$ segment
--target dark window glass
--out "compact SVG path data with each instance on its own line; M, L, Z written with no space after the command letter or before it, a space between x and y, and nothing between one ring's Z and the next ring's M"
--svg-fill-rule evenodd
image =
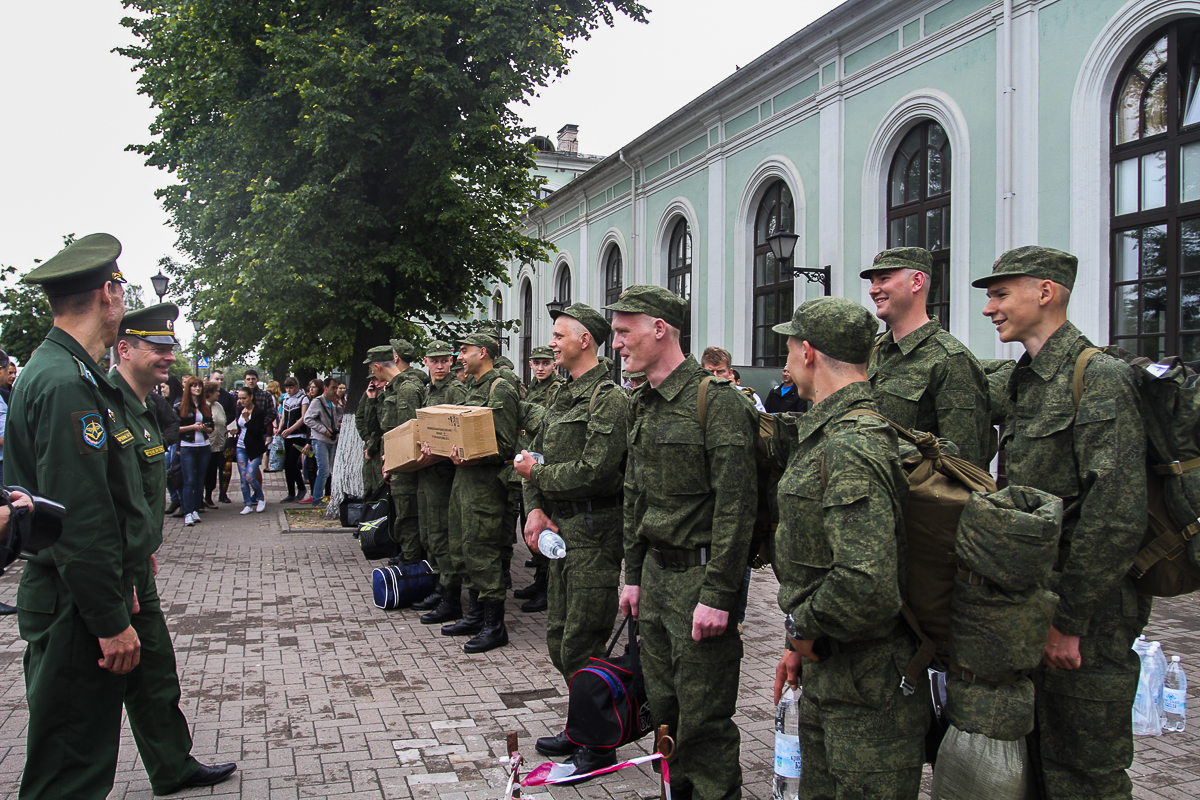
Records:
M556 300L567 305L572 304L571 295L571 276L569 268L564 264L560 269L556 289Z
M782 320L790 319L794 310L794 283L791 274L780 269L767 241L768 237L780 231L796 232L793 201L789 187L781 180L772 184L767 190L758 208L755 220L754 281L752 342L752 357L754 366L784 366L787 359L786 338L773 332L770 328Z
M688 304L685 327L681 332L681 347L684 354L689 354L691 350L692 249L692 236L686 219L680 218L673 228L670 240L668 256L668 290L683 298Z
M533 299L531 283L526 281L522 284L521 297L522 325L522 338L520 362L523 379L527 384L531 378L531 371L529 365L530 356L533 345Z
M1111 280L1110 340L1128 350L1156 360L1176 354L1189 361L1200 360L1200 166L1200 103L1197 96L1200 85L1200 25L1194 16L1172 24L1147 39L1131 59L1117 83L1112 106Z
M623 290L622 261L621 250L614 244L607 249L604 271L605 279L605 305L614 304L618 299ZM611 337L602 345L601 352L618 364L614 371L619 367L619 360L611 347ZM607 310L606 315L611 322L612 312Z
M950 207L952 156L950 143L943 128L937 122L927 121L916 126L904 137L892 161L889 178L887 222L888 228L888 247L916 246L930 250L933 260L933 270L928 297L927 314L938 319L944 329L948 329L950 308L948 275L950 256L951 211Z

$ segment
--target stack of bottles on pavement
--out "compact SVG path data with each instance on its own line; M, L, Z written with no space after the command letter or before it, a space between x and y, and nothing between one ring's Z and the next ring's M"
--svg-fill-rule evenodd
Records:
M1183 732L1186 726L1186 704L1187 680L1179 656L1173 656L1169 664L1160 643L1156 641L1147 641L1144 636L1139 636L1133 647L1140 657L1141 667L1137 692L1133 708L1133 731L1135 735L1157 736L1165 732Z

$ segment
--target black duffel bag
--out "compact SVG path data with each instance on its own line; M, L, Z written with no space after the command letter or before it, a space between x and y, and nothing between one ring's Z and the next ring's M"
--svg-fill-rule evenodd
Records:
M366 498L351 496L346 496L342 501L339 508L340 524L342 528L352 528L356 529L364 522L384 516L388 513L388 505L389 487L385 484L372 495Z
M609 645L604 658L591 657L587 665L573 674L569 686L569 698L566 734L570 741L580 746L600 748L615 748L637 740L653 730L654 725L645 688L640 659L640 646L635 633L636 622L630 624L630 618L626 616ZM623 655L613 658L612 653L626 626L629 625L627 646Z

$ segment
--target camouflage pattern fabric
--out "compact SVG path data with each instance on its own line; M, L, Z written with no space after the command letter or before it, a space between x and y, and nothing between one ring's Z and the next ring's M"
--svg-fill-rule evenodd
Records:
M678 750L671 763L673 780L692 784L701 800L740 797L739 733L731 718L736 706L742 646L733 618L723 635L694 642L691 638L693 614L697 603L728 612L736 611L755 519L756 495L755 443L758 423L755 408L727 379L711 379L707 395L706 428L700 426L697 403L700 382L709 375L690 354L658 387L642 386L632 398L628 438L629 449L624 488L625 583L641 587L640 620L643 665L649 699L657 722L669 725ZM646 562L650 546L689 549L710 547L708 564L674 572Z
M455 572L450 557L448 514L450 497L456 467L448 461L442 461L417 472L417 499L420 540L431 566L447 586L461 587L462 577ZM460 404L465 395L464 386L449 375L441 381L432 383L426 390L422 407L444 404Z
M505 506L508 492L499 475L504 462L511 459L519 420L518 395L512 385L496 369L490 369L473 383L460 404L492 408L498 455L481 458L477 464L457 466L452 487L448 517L450 553L455 573L463 576L468 587L478 590L482 602L504 601L506 592L501 561L507 545L510 554L514 531L504 529Z
M1014 741L1024 737L1032 730L1035 711L1035 690L1033 680L1023 675L1015 682L1001 687L982 682L968 683L959 675L950 672L947 679L947 718L953 726L966 732L980 734L1002 741Z
M896 343L890 329L878 339L868 370L879 413L907 429L929 432L957 444L960 457L986 470L993 454L988 384L978 360L960 341L942 329L936 318L931 320Z
M550 376L531 385L527 390L526 401L545 407L550 407L556 394L567 382L563 377L553 371Z
M620 571L623 550L621 505L563 517L549 501L612 501L620 495L622 481L621 466L626 455L629 401L626 393L609 380L603 366L598 365L579 378L563 384L532 447L546 457L546 465L536 466L524 487L525 508L545 510L558 527L567 549L566 558L549 561L547 643L551 661L566 681L592 657L602 655L617 612ZM600 387L593 404L592 395Z
M780 581L779 604L795 620L797 638L847 643L889 639L898 630L907 574L907 547L902 514L909 483L899 461L896 433L885 421L871 416L844 417L854 409L875 410L870 384L857 381L828 396L795 422L795 439L778 490L779 516L774 563ZM901 677L916 648L907 635L856 652L838 651L816 663L804 660L801 740L802 796L915 797L919 789L929 715L927 696L921 688L906 698L900 689Z
M949 642L952 672L964 669L989 682L1001 682L1011 679L1014 674L1034 670L1041 663L1044 647L1057 602L1057 596L1040 586L1035 585L1019 591L1008 591L991 584L971 585L958 576L955 581L951 610Z
M390 476L390 487L393 513L390 537L399 544L402 557L407 560L423 559L418 520L417 485L417 473L398 473ZM379 413L381 430L385 432L416 418L416 412L423 402L424 392L419 380L407 374L410 370L394 376L386 388L380 407Z
M1062 514L1062 502L1057 496L1028 487L1011 485L997 492L973 494L964 508L956 531L955 552L959 563L966 569L984 578L1004 591L1021 592L1033 586L1046 585L1052 576L1058 553Z
M382 453L382 428L379 416L382 398L378 395L374 398L367 397L365 394L361 397L355 417L355 427L364 443L364 449L372 458L363 458L362 473L364 485L363 497L369 497L375 494L384 484Z
M1007 387L1011 408L1001 445L1006 452L1009 481L1041 489L1062 498L1064 506L1062 541L1051 587L1060 597L1053 624L1064 634L1081 636L1082 669L1054 671L1042 665L1035 674L1037 718L1029 749L1046 798L1129 797L1130 782L1125 770L1133 759L1131 710L1140 666L1138 657L1130 648L1150 615L1150 598L1138 597L1126 573L1141 542L1146 523L1145 437L1131 374L1125 364L1103 354L1091 358L1085 373L1083 394L1077 409L1072 398L1073 367L1080 352L1092 344L1068 321L1050 336L1033 359L1026 353L1016 365Z
M1076 256L1066 252L1047 247L1033 245L1015 248L1007 251L994 262L992 272L988 275L971 282L975 288L985 288L993 281L1001 278L1024 275L1044 280L1048 279L1063 286L1069 290L1073 289L1077 274L1078 260Z

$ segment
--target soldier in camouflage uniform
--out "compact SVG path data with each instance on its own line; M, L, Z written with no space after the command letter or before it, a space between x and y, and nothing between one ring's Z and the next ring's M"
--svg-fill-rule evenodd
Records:
M992 274L972 283L987 289L988 301L983 312L995 324L1001 342L1021 342L1027 351L1018 361L1008 384L1008 414L1000 447L1006 452L1009 481L1047 491L1062 499L1064 511L1058 563L1050 588L1060 596L1035 686L1036 722L1029 749L1044 799L1085 798L1096 800L1130 797L1132 786L1126 771L1134 756L1131 713L1139 675L1139 658L1130 648L1150 616L1151 598L1138 595L1127 573L1146 529L1147 501L1145 438L1131 373L1123 362L1099 353L1087 361L1082 395L1076 407L1072 390L1077 357L1092 344L1067 319L1067 306L1079 263L1073 255L1049 248L1028 246L1006 252L994 263Z
M899 247L878 253L872 264L859 274L871 283L869 293L876 306L876 316L887 324L888 330L879 336L867 370L881 415L906 428L929 432L956 443L960 457L986 470L993 455L987 381L978 360L957 338L942 329L938 320L929 317L926 310L933 267L929 251L918 247Z
M711 377L692 356L684 356L679 345L680 328L686 324L686 302L662 287L630 286L608 310L613 311L613 343L630 371L645 371L649 380L632 396L624 495L625 588L621 594L620 609L640 620L643 668L651 709L658 724L668 724L678 746L671 762L672 787L677 799L728 800L741 796L740 735L734 721L743 646L731 613L736 613L754 522L757 501L755 451L758 423L756 410L729 380ZM705 424L699 418L699 389L707 377Z
M468 587L471 603L466 615L456 623L442 627L443 635L472 635L464 647L466 653L484 652L507 644L508 636L504 621L505 590L502 560L506 543L510 548L513 532L504 529L504 516L507 488L500 478L501 469L514 452L520 412L516 390L493 366L492 355L500 346L489 333L474 333L460 340L460 356L473 380L461 404L491 407L498 454L464 461L456 455L450 458L457 468L451 491L449 514L450 551L455 573L463 577ZM457 596L444 598L448 613L453 611L453 604L461 602Z
M386 388L378 412L381 435L416 417L416 411L421 405L424 394L420 381L406 374L410 364L397 353L396 343L399 342L406 355L412 355L402 340L393 340L390 362L371 362L372 374L378 382L385 384ZM423 558L417 518L416 485L416 473L398 473L389 476L392 512L391 521L391 537L400 546L400 554L391 560L390 564L415 563ZM378 466L382 475L382 461Z
M593 656L603 655L616 613L622 555L621 467L626 455L629 399L626 393L609 379L607 368L597 359L598 344L606 342L611 329L606 319L591 307L577 302L563 311L550 312L555 319L551 343L558 365L568 370L573 378L559 390L532 448L545 456L546 464L536 466L525 450L514 467L524 480L525 505L529 516L524 529L525 542L536 552L539 534L547 529L560 533L566 545L566 557L549 562L549 608L546 638L551 661L566 681ZM537 751L548 756L575 755L576 771L582 773L615 763L615 750L576 752L577 747L563 733L537 740Z
M462 577L455 572L450 556L448 524L448 512L455 467L447 460L435 462L430 456L422 456L429 464L417 472L419 525L422 544L438 577L434 592L411 606L416 610L429 611L419 619L424 624L444 623L461 617L461 606L455 611L448 609L442 614L436 613L444 597L460 598ZM449 373L454 360L449 342L433 341L428 346L424 360L431 382L424 396L423 407L446 404L459 405L465 397L465 388Z
M527 392L525 401L549 408L557 392L567 382L556 372L553 354L550 348L544 345L533 348L529 360L533 381ZM546 610L548 601L548 559L534 549L531 558L535 571L535 579L531 585L513 592L515 598L527 600L520 607L523 612L536 612ZM524 505L527 514L529 509Z
M785 681L794 687L802 670L804 690L800 710L801 797L915 798L919 795L929 708L927 691L902 692L903 668L916 652L899 614L906 591L907 551L903 515L909 483L898 458L896 434L878 413L866 369L877 324L868 310L848 299L827 297L802 303L789 323L774 326L773 331L788 336L788 369L801 396L815 405L798 420L787 466L778 488L780 522L776 536L774 565L780 582L779 605L787 616L788 647L776 669L775 702Z
M372 375L365 393L360 400L355 416L355 427L364 443L362 473L364 484L364 497L372 497L385 483L385 476L382 470L383 457L382 438L384 432L380 416L382 405L384 384L378 383ZM364 363L369 366L375 363L391 363L394 357L391 346L378 346L370 349Z

